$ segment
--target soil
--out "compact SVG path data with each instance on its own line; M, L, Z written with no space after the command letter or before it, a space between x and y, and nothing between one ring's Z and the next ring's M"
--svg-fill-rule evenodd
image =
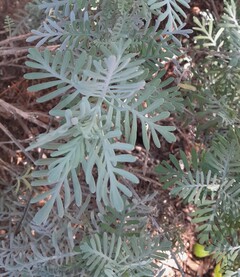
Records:
M22 77L28 70L24 63L26 59L27 51L23 50L20 54L16 53L15 49L27 49L28 45L25 41L24 35L16 39L9 40L8 34L3 27L4 18L7 15L14 17L14 13L19 9L21 9L28 0L22 1L8 1L0 0L0 51L9 51L7 56L0 53L0 181L0 188L5 185L14 183L16 175L21 175L26 165L39 157L39 152L31 152L28 157L23 149L39 134L47 130L54 123L48 115L48 111L53 107L54 103L52 102L41 104L37 104L36 99L39 95L31 94L27 89L32 83L26 80ZM192 247L196 240L195 226L191 222L189 215L193 207L183 205L179 199L174 199L170 198L168 190L164 190L158 180L158 176L155 174L154 167L164 159L167 160L170 153L178 156L180 148L187 152L196 146L195 138L192 133L191 128L182 126L179 122L175 122L172 117L171 119L177 127L177 142L171 145L164 143L160 151L153 144L148 154L141 143L141 133L138 137L138 144L134 150L134 154L137 158L137 162L127 169L139 177L140 183L135 191L141 196L158 191L158 194L154 203L158 212L158 224L163 228L174 231L179 229L179 240L182 243L175 244L183 250L176 258L186 276L212 276L214 265L210 258L198 259L192 254ZM223 12L223 1L206 1L194 0L191 4L191 8L188 12L187 26L192 27L193 23L192 19L194 15L199 15L200 11L211 10L217 17ZM183 276L174 260L170 259L165 263L166 271L165 276ZM33 120L34 115L37 120ZM153 226L150 228L157 228Z

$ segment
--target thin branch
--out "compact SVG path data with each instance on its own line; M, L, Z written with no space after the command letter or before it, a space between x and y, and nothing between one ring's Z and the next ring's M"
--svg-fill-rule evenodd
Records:
M143 168L143 175L145 176L147 171L147 167L149 156L149 149L147 149L144 163ZM151 134L149 131L148 135L148 139L150 142L151 138Z
M0 57L2 56L4 57L14 55L14 56L26 54L28 53L28 49L31 47L26 46L28 47L16 47L3 50L0 51ZM60 46L58 45L52 45L50 46L42 47L38 48L41 50L48 49L51 51L57 50L56 49Z
M30 207L31 201L34 195L34 193L33 189L32 189L28 199L25 207L24 210L23 214L15 230L14 235L17 235L20 231L21 226L25 218ZM43 150L42 148L39 154L39 158L40 158L43 152ZM50 121L49 123L47 133L49 130L52 122ZM39 166L38 166L34 169L36 170Z
M18 55L22 55L27 53L29 48L30 47L13 47L15 48L10 48L5 50L1 50L0 55L1 56L5 57L8 56L14 55L14 56Z
M23 222L26 217L28 210L30 206L32 197L33 197L34 193L33 189L32 188L31 192L28 197L26 205L24 209L23 214L20 220L17 225L16 230L15 228L14 235L16 236L20 231L21 226Z
M4 67L2 66L7 67L16 67L20 68L29 69L28 67L24 65L20 65L12 63L6 64L5 62L1 62L3 63L0 63L0 66Z
M171 255L177 266L182 276L183 277L185 277L185 273L184 273L183 269L179 263L174 252L171 249L170 251ZM160 233L161 233L159 224L157 222L155 219L156 218L151 217L151 219L153 223L153 225L157 228ZM167 239L169 240L168 234L166 233L164 234Z
M220 15L219 14L214 0L211 0L211 6L212 4L213 11L216 17L217 22L221 21L220 20Z
M48 129L48 125L47 125L42 122L38 120L33 116L32 117L32 113L28 113L23 111L24 110L19 109L12 105L8 103L3 100L0 99L0 107L2 107L7 111L5 112L9 112L15 115L16 114L20 115L23 118L45 129Z
M21 40L25 40L27 38L32 34L30 33L25 34L21 35L8 38L0 42L0 46L4 45L8 45L9 43L14 42Z
M30 138L27 138L29 139L17 140L21 143L28 143L32 141L34 139ZM0 147L1 145L10 144L14 144L14 142L12 141L0 141Z
M135 173L133 174L137 176L135 177L137 177L141 180L146 181L144 182L149 182L150 184L154 184L159 187L160 185L161 187L161 183L160 183L157 181L151 178L144 175L143 174L142 170L138 170L140 171L133 169L135 168L132 168L128 170L133 173Z
M35 163L35 161L31 154L26 151L25 149L12 134L5 126L0 123L0 128L14 143L25 155L32 163Z
M2 168L10 172L12 172L10 173L14 175L14 177L15 177L19 175L18 168L14 167L11 163L11 165L6 162L0 158L0 162L1 168L2 170Z

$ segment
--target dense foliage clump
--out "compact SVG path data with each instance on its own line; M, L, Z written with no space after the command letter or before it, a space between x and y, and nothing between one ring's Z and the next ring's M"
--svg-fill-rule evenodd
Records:
M189 7L190 0L114 0L64 1L53 0L35 1L39 9L39 17L44 19L40 27L33 31L27 42L36 42L36 47L29 49L27 65L32 71L24 76L30 80L41 80L29 87L30 92L44 92L38 100L41 104L54 99L55 105L48 113L59 120L59 126L40 135L26 150L29 151L39 147L46 152L46 158L37 160L31 176L25 175L21 180L26 183L30 182L34 192L28 217L32 221L13 235L8 229L9 241L1 244L0 263L5 271L4 276L104 276L162 276L161 261L167 258L173 247L168 235L150 234L147 228L150 219L154 222L153 216L154 208L150 204L154 195L136 198L134 187L140 180L124 166L137 160L131 152L136 145L137 135L141 131L144 147L149 151L151 140L160 150L164 141L171 143L176 141L175 128L168 119L173 115L176 119L193 126L199 139L204 136L205 150L198 152L193 149L190 157L181 150L178 158L170 155L170 162L162 162L156 169L163 187L170 188L171 195L181 197L185 203L194 204L193 222L197 224L199 242L205 245L227 276L235 276L240 265L239 227L240 213L240 150L239 109L240 35L239 12L234 1L226 1L224 14L218 24L209 13L195 20L197 34L195 52L203 56L193 68L191 84L181 78L175 79L166 75L165 64L187 54L181 44L181 37L189 38L191 31L185 28L186 11ZM3 213L8 217L15 216L16 211L11 206L11 198L5 190L1 199ZM9 33L14 32L14 26L8 17ZM54 51L47 49L52 43L57 44Z

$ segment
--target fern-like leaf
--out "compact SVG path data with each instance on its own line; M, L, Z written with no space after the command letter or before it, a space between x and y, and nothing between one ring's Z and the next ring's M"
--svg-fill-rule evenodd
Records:
M175 37L175 35L180 34L187 36L192 31L190 30L185 30L181 32L181 30L185 25L182 20L181 17L186 18L186 14L182 8L181 6L183 6L187 8L189 8L189 4L190 0L148 0L148 4L151 10L158 16L155 23L155 30L157 31L161 23L166 19L166 23L164 31L163 29L163 34L173 35L171 36ZM175 38L175 42L180 43L180 41L179 40ZM163 12L161 11L164 10Z

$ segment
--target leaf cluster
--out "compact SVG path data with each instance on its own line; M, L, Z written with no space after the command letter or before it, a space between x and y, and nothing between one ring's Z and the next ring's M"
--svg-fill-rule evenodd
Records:
M117 1L69 1L45 1L38 6L47 13L51 12L39 30L33 31L33 35L28 41L39 40L37 47L47 42L60 41L59 49L53 53L48 50L41 52L36 49L30 49L27 65L35 71L24 76L28 79L44 81L30 87L29 91L40 91L47 90L46 94L38 99L39 102L44 102L60 97L58 104L50 111L51 115L62 118L62 123L57 129L49 133L40 135L36 142L31 145L28 150L39 147L49 150L50 154L48 158L37 162L40 169L33 173L34 181L33 186L48 186L48 190L33 199L32 203L48 198L47 204L39 210L34 219L35 223L43 223L56 203L59 217L63 217L72 200L70 190L73 185L75 203L80 207L82 203L82 194L81 185L78 179L79 172L83 170L90 193L96 193L96 199L98 206L102 202L107 206L112 206L120 212L123 208L122 192L128 197L132 195L130 191L125 185L125 180L138 184L138 179L132 174L122 168L121 163L135 162L135 158L128 153L134 148L140 123L144 146L149 149L149 136L150 132L156 146L161 147L160 135L170 143L175 141L174 126L162 126L161 121L169 117L171 112L182 108L180 95L176 86L173 86L173 79L163 80L165 72L162 68L165 61L171 58L175 54L174 45L169 39L163 40L157 44L156 40L161 31L151 27L149 19L152 17L153 3L140 2L138 7L135 0L124 3ZM171 16L175 18L180 24L180 17L176 15L182 10L177 6L170 6L171 10L176 9ZM113 19L122 24L111 29L109 24ZM141 20L146 23L135 26L130 20ZM109 20L105 21L105 13L108 13ZM148 37L152 38L151 43L147 44ZM117 154L121 151L127 154ZM159 8L155 7L154 12Z
M29 50L27 65L32 70L24 76L33 82L29 92L42 92L37 102L44 103L50 100L56 104L49 113L59 121L58 126L39 136L27 149L42 148L46 154L46 158L37 160L30 178L34 193L29 210L24 221L27 226L14 234L11 230L11 216L17 221L21 220L20 215L15 211L9 211L9 197L1 199L1 207L6 218L6 233L10 234L9 240L3 238L1 242L0 261L6 276L152 276L156 273L162 274L162 269L153 261L168 258L165 253L171 246L169 242L148 232L147 227L150 211L145 202L150 202L151 198L147 197L138 204L135 199L130 200L134 191L132 185L138 183L138 178L123 167L127 164L134 162L135 158L131 152L135 147L138 131L142 133L144 147L149 150L151 136L155 145L160 149L163 139L170 143L175 142L174 127L166 121L172 112L183 110L182 97L173 79L165 76L164 64L180 53L179 48L181 35L187 36L192 31L183 29L186 15L182 8L188 8L189 0L159 1L127 0L82 0L38 0L39 15L44 14L44 20L39 28L32 31L32 35L27 41L36 43L36 47ZM47 46L55 44L56 50L50 51ZM167 11L161 18L161 10ZM27 179L25 175L18 181ZM21 182L18 191L22 192ZM27 203L24 198L22 206Z
M224 128L235 125L239 126L239 95L240 91L239 74L240 70L239 57L240 30L239 23L239 19L240 13L239 8L233 0L229 1L225 1L224 13L219 22L209 13L203 13L201 17L194 19L196 25L195 30L198 34L195 36L196 46L196 56L193 61L198 65L193 67L193 83L197 89L197 93L193 93L189 96L187 104L191 111L197 111L195 118L196 123L200 123L198 127L200 132L203 130L218 128Z
M65 275L76 276L152 276L156 270L161 271L160 267L155 265L156 260L161 261L169 257L164 253L171 248L171 243L158 235L154 236L146 230L148 222L148 216L153 212L153 208L149 204L155 195L148 195L143 199L130 203L125 199L124 204L124 208L122 212L118 212L114 209L110 208L101 213L91 205L91 197L87 196L81 208L71 207L71 213L67 213L63 219L58 217L54 213L44 224L38 225L31 223L27 223L22 231L17 234L11 234L9 240L2 238L0 246L0 263L4 270L3 276L61 276ZM16 214L15 210L9 210L12 206L6 192L1 200L3 210L1 210L1 222L5 223L2 227L6 232L10 233L12 219L18 220L19 215ZM25 221L29 221L33 215L30 210Z
M185 117L187 124L196 125L197 129L198 140L204 139L205 148L198 153L193 149L190 157L180 150L178 158L170 154L169 162L164 161L156 170L161 175L160 179L164 184L166 188L171 188L170 192L171 196L178 196L187 204L195 205L195 211L191 214L193 223L197 224L197 229L199 242L206 245L208 250L220 265L224 276L237 276L239 268L240 252L239 222L240 216L240 188L239 184L240 164L239 156L240 154L239 107L239 44L240 40L239 23L240 13L235 1L225 1L224 13L219 22L209 13L203 14L201 19L195 17L196 45L196 50L198 61L193 70L192 82L197 90L186 97L185 106L189 111Z
M181 163L173 156L170 157L171 165L164 161L156 170L161 175L160 180L165 183L166 187L173 186L170 193L174 196L179 196L185 203L194 204L196 208L191 215L193 219L192 222L198 224L197 227L199 242L209 245L209 251L214 253L214 257L216 257L217 261L222 263L222 268L232 268L234 263L239 266L238 262L240 253L239 243L240 243L239 233L240 203L240 190L239 186L240 174L240 162L239 158L240 150L240 134L239 129L229 131L225 136L219 135L214 139L210 148L199 155L193 150L190 159L181 151Z

